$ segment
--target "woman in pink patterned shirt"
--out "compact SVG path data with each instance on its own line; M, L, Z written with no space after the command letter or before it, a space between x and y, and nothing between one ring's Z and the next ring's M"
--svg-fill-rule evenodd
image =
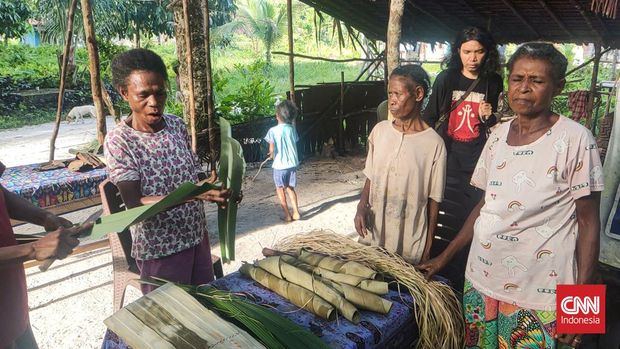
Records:
M187 181L197 182L199 174L202 170L198 158L190 149L186 127L181 119L172 115L164 114L167 74L165 65L158 55L146 49L134 49L117 55L112 62L113 84L131 108L131 114L106 136L104 146L110 180L118 187L124 202L128 208L155 203ZM213 280L213 273L203 200L224 204L229 195L229 190L212 190L190 201L172 208L130 228L133 240L131 255L135 258L142 277L156 276L172 281L194 285L206 283ZM146 293L153 289L148 285L142 285L142 291Z
M534 344L537 348L576 347L581 341L581 335L556 335L556 284L593 284L599 249L599 211L600 193L603 189L602 167L594 138L588 129L570 119L554 113L551 109L552 101L564 88L567 60L553 45L545 43L528 43L521 46L508 62L509 76L508 95L511 108L518 115L517 119L499 126L488 139L471 180L471 184L485 191L485 196L474 209L459 234L441 255L419 266L429 277L444 267L459 249L471 242L463 299L466 323L466 346L478 348L529 347Z

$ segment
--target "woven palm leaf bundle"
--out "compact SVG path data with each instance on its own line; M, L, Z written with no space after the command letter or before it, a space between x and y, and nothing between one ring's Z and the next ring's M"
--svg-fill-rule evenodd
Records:
M339 263L356 262L372 270L391 275L395 279L399 286L407 288L415 300L415 313L420 335L418 343L419 348L436 348L453 349L462 348L465 330L463 316L460 304L452 289L446 284L436 281L427 281L421 273L399 256L379 247L362 245L344 236L323 230L317 230L307 233L290 236L279 241L273 248L279 251L284 251L295 255L306 249L310 250L316 254L328 256L339 261ZM330 261L331 266L336 262Z

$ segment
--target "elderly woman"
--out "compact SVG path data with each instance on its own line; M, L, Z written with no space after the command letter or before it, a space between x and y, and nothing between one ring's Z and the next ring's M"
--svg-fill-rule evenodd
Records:
M600 159L594 138L588 129L575 122L551 111L551 102L564 88L567 59L549 43L527 43L517 49L508 62L509 76L508 95L510 106L517 115L515 120L501 125L492 133L485 146L471 181L473 185L485 191L485 196L474 209L456 238L441 255L419 266L429 277L444 267L459 249L472 242L466 269L466 281L463 298L467 327L466 346L479 348L516 347L527 342L541 348L555 348L556 284L587 284L593 282L599 252L599 202L603 184ZM580 335L561 335L558 341L575 346L580 343Z
M362 243L381 246L392 252L399 254L410 263L417 263L428 259L436 224L439 204L442 200L444 187L446 156L444 144L440 136L421 119L421 107L428 91L429 81L428 74L418 65L406 65L394 69L390 76L388 86L388 98L389 108L394 119L380 122L373 129L368 139L369 147L364 173L367 177L355 217L355 226Z
M107 135L104 146L110 180L118 187L123 200L128 208L155 203L187 181L197 182L201 169L199 161L190 148L185 124L176 116L163 114L166 100L167 74L166 66L158 55L146 49L134 49L117 55L112 62L113 83L131 110L131 114ZM223 204L229 195L227 190L212 190L195 199L167 210L150 219L131 227L133 242L131 254L136 260L142 277L155 276L178 282L197 285L214 280L203 200ZM142 292L149 292L153 288L143 284Z

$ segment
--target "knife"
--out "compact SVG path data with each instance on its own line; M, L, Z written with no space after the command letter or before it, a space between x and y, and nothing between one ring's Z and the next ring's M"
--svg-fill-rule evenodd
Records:
M98 209L93 213L89 216L86 219L82 224L90 222L96 222L100 217L103 213L103 209ZM39 270L43 272L47 271L52 264L53 264L56 259L57 258L49 258L51 259L44 260L39 266ZM83 237L89 235L92 230L92 227L90 230L82 233L77 236L78 238ZM74 224L74 226L78 226L80 224Z

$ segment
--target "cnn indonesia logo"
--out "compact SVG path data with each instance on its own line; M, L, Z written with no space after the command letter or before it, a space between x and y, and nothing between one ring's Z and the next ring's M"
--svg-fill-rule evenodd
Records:
M556 324L558 333L584 334L587 333L605 333L605 285L557 285L557 315Z

